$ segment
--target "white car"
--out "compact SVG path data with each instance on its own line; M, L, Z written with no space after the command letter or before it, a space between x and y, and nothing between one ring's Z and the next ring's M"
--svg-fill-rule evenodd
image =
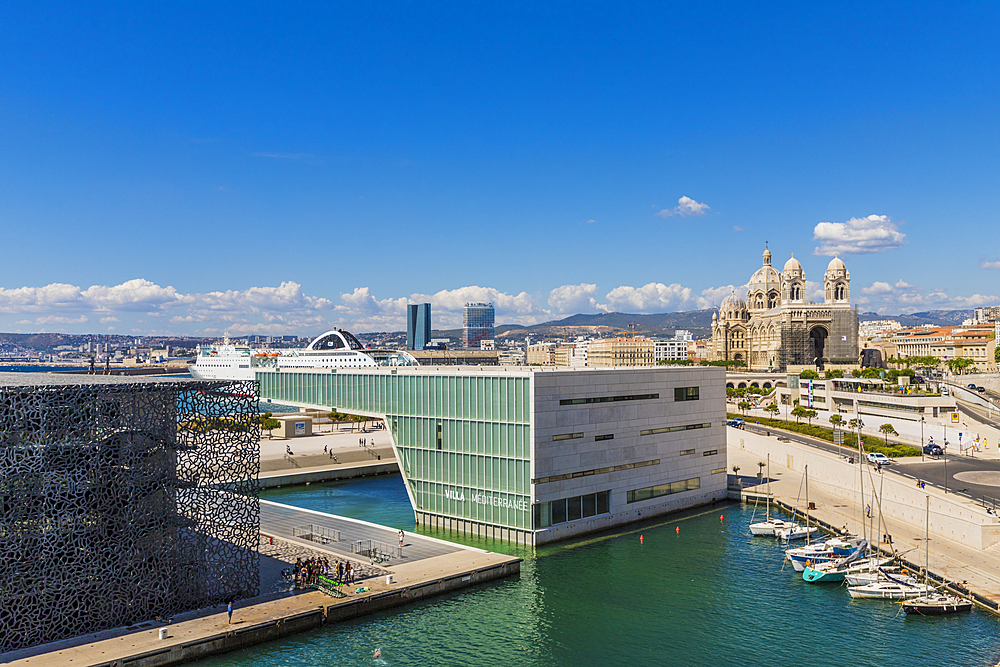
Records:
M875 464L886 465L891 464L891 460L882 453L874 452L870 452L867 456L869 463Z

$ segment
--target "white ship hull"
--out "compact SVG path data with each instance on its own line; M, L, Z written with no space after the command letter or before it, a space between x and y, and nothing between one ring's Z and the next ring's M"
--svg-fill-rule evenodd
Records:
M274 369L291 370L318 368L352 368L417 365L416 359L404 351L381 350L366 350L351 333L343 331L330 331L316 338L306 349L278 350L261 349L256 350L244 345L234 345L226 338L222 344L199 347L196 363L188 367L192 376L199 379L216 380L254 380L256 370Z

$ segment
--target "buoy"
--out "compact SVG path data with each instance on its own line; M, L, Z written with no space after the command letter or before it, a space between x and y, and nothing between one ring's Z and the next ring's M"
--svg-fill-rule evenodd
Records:
M644 536L642 535L640 535L640 544L642 545L644 540Z
M676 533L679 535L680 530L678 525L676 528Z
M721 523L724 519L724 515L720 515L720 521Z

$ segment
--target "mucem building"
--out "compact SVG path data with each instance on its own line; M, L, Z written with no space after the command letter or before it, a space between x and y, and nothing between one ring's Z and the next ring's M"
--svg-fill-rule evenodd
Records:
M0 373L0 652L141 621L256 594L259 587L258 532L259 425L254 381L148 381L111 377Z
M276 402L365 415L385 420L418 524L430 525L527 544L540 544L722 499L726 494L725 369L715 367L587 368L583 369L500 367L421 366L371 369L327 369L256 372L262 397Z

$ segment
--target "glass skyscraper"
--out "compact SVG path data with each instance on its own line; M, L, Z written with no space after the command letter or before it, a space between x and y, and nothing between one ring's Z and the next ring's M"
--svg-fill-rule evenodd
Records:
M495 339L495 317L493 303L465 303L463 310L463 348L468 349L480 349L482 341Z
M431 303L424 303L422 304L407 304L407 349L412 350L423 350L426 345L430 342L431 334Z

